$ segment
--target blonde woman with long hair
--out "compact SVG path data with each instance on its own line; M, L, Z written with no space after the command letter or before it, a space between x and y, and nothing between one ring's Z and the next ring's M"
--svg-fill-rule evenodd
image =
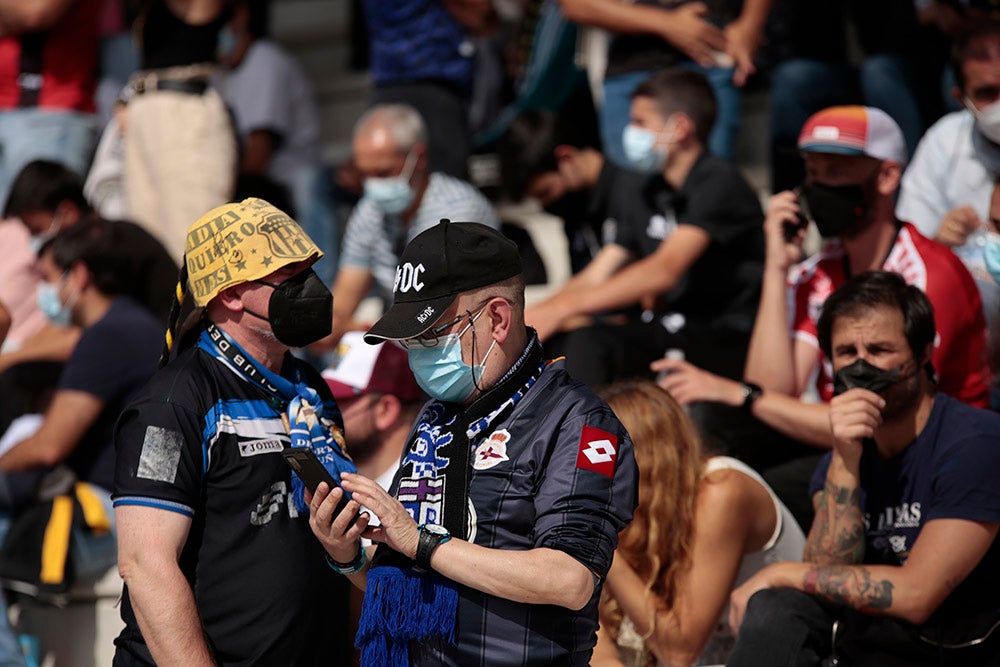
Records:
M633 380L615 384L600 393L630 433L640 474L639 504L631 524L621 532L619 546L605 584L600 610L600 628L592 662L593 667L669 667L723 663L733 641L726 614L730 591L758 570L774 561L801 560L805 537L792 516L758 474L737 459L705 455L691 421L668 393L649 380Z

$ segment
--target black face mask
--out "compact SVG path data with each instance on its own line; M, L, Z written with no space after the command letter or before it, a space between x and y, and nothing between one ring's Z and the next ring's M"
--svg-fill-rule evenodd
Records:
M270 318L266 318L245 308L246 312L270 323L275 337L281 342L291 347L302 347L314 342L330 334L332 329L332 294L311 268L307 269L279 284L256 280L252 282L271 286L274 290L269 300L269 310Z
M902 367L887 370L875 366L862 359L857 359L856 361L840 369L836 374L834 380L834 396L839 395L851 389L862 388L880 394L893 385L900 381Z
M850 237L857 234L868 226L870 208L866 188L862 185L831 186L815 183L801 185L800 190L810 215L815 222L821 236L825 238L838 237Z

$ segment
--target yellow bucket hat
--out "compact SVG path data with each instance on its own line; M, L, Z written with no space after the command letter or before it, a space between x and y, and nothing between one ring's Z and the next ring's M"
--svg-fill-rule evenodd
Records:
M262 278L282 267L296 262L319 259L323 253L292 218L266 201L255 198L249 198L237 203L225 204L206 213L188 229L185 254L189 288L197 306L202 307L223 290L234 285Z

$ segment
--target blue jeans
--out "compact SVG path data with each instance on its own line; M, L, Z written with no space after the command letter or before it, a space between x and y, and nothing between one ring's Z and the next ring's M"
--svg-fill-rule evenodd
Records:
M629 121L632 92L655 72L649 71L638 71L607 78L604 83L604 100L599 113L600 130L603 150L606 157L619 167L629 168L622 144L622 134ZM717 116L709 137L708 149L714 154L727 160L731 160L739 129L741 107L739 90L732 82L733 68L705 68L693 62L684 62L677 66L700 72L706 76L716 96Z
M0 205L5 207L11 183L25 165L33 160L42 159L60 162L84 179L97 142L98 132L96 117L90 114L67 111L47 110L32 108L0 111Z
M727 661L727 667L817 667L836 664L854 667L941 667L945 665L976 665L982 667L994 667L1000 663L997 639L991 635L985 642L961 648L940 647L917 636L937 637L934 626L914 626L893 618L870 615L821 600L806 593L786 588L773 588L760 590L750 598L736 644ZM976 615L955 626L971 633L969 637L983 637L996 614ZM950 632L940 638L946 641Z
M110 493L96 486L90 487L100 499L107 515L111 521L111 531L101 535L93 535L75 528L72 539L72 560L76 581L96 580L115 564L117 557L117 543L113 509ZM9 624L7 610L6 595L0 590L0 667L25 667L25 662L16 633ZM0 509L0 544L4 542L11 525L12 517L8 509ZM6 478L0 473L0 503L10 498Z

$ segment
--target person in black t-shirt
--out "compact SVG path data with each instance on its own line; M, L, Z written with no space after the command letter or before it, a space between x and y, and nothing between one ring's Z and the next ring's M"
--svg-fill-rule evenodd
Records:
M13 420L21 415L39 410L57 383L64 364L69 359L80 336L80 329L71 322L66 326L48 322L14 349L0 356L0 397L0 432L6 430ZM31 244L36 251L59 232L79 224L92 216L91 208L85 197L79 177L63 164L46 160L35 160L24 166L13 182L3 212L4 218L18 218L31 235ZM124 272L119 281L118 289L138 305L145 306L165 327L177 274L177 266L159 241L136 224L126 221L107 222L110 243L121 262L120 270Z
M72 472L71 478L87 484L92 495L110 510L110 493L114 471L113 425L122 407L155 370L163 328L148 311L123 294L127 283L110 223L93 219L59 233L42 247L37 267L41 278L38 291L39 304L48 319L64 324L71 322L84 331L63 368L49 406L36 433L14 444L0 456L0 515L9 521L0 521L0 544L5 538L13 514L40 501L41 487L50 488L57 478L66 479L64 468ZM73 540L86 540L88 558L72 562L75 573L103 572L114 563L114 532L90 534L83 532ZM6 664L8 646L16 645L0 600L0 663Z
M181 336L178 355L154 376L121 415L115 431L116 463L113 500L119 533L119 569L125 581L121 615L126 625L116 642L114 665L326 665L347 663L347 586L327 568L322 547L310 535L306 488L280 455L288 446L311 450L332 476L356 469L346 457L341 414L320 374L290 354L290 346L301 347L330 332L332 296L310 267L323 254L292 218L261 199L249 199L210 210L189 228L186 246L186 292L204 314L191 336Z
M762 213L757 196L736 169L705 151L705 142L715 116L715 98L703 75L683 70L666 70L650 78L637 89L632 101L632 123L626 131L626 145L634 167L646 174L625 173L605 163L597 187L597 195L608 197L605 245L592 262L551 297L526 311L526 319L544 341L562 333L550 346L565 352L569 373L593 387L617 378L649 374L649 364L673 347L731 377L741 375L745 351L756 312L763 261ZM591 324L593 315L627 309L618 323Z

